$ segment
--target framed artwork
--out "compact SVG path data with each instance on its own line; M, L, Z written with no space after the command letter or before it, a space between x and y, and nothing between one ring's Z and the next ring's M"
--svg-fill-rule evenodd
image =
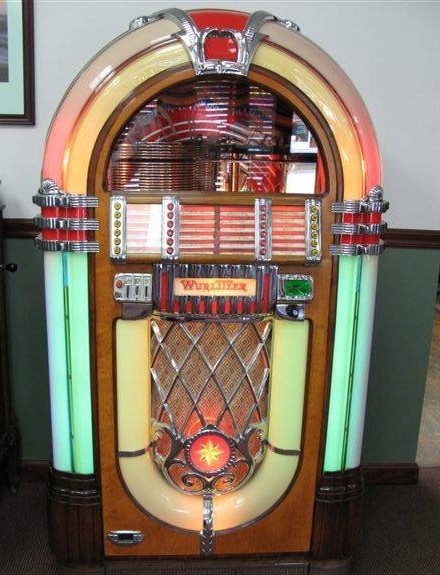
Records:
M34 86L33 6L33 0L0 0L0 124L35 125Z

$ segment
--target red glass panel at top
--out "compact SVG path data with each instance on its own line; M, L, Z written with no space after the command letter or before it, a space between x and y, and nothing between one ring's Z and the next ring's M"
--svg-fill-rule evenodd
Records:
M235 11L217 10L197 10L195 11L190 11L189 13L199 29L209 28L228 29L232 29L242 31L250 14Z
M243 29L248 18L247 14L228 11L197 11L189 13L199 29L212 28L220 30L230 29L240 31ZM208 37L205 43L205 57L208 59L216 59L237 61L237 46L234 40L230 38L224 38Z

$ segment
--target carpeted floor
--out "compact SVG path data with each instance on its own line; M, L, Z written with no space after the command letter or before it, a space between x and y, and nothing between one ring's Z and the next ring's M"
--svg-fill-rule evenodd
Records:
M364 501L364 521L360 547L354 559L352 575L437 575L440 571L440 468L423 468L420 473L419 485L413 486L369 486ZM17 495L12 495L4 490L0 506L0 575L52 575L61 573L50 553L47 538L44 484L23 483Z
M418 446L416 461L421 466L440 466L440 294L436 301L434 321L425 391Z

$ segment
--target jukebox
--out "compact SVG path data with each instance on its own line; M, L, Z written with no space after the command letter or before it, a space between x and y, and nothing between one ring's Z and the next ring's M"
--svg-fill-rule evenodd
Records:
M338 66L291 23L264 12L194 11L171 9L132 21L129 30L100 52L77 76L57 110L46 142L41 187L33 202L42 208L34 223L42 230L35 242L44 252L53 447L52 471L48 486L49 524L52 548L61 563L79 567L106 565L109 573L120 560L190 559L201 569L220 558L261 558L297 572L344 572L356 539L363 488L360 461L378 257L383 248L381 215L387 206L382 197L380 163L373 127L359 94Z

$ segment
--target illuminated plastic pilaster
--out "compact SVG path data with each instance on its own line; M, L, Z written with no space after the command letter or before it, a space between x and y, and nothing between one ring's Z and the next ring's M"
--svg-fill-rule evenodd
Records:
M72 472L72 465L71 435L70 422L70 403L68 379L67 354L66 344L67 340L65 318L63 268L63 254L46 252L44 258L46 313L48 344L51 415L52 429L52 441L53 467L59 471Z
M65 254L66 260L68 288L69 342L69 353L71 377L71 416L73 461L72 465L74 473L88 474L93 473L93 448L90 373L88 303L88 293L87 254Z
M374 319L375 299L377 278L378 256L362 256L362 268L359 295L359 307L356 334L356 347L354 355L353 378L353 384L351 400L347 445L346 461L345 468L350 469L360 465L365 414L371 347Z
M325 456L324 471L338 471L345 468L345 460L348 426L351 400L356 330L356 324L359 302L359 286L362 263L361 256L340 256L339 261L339 272L337 302L337 316L336 321L330 396Z

